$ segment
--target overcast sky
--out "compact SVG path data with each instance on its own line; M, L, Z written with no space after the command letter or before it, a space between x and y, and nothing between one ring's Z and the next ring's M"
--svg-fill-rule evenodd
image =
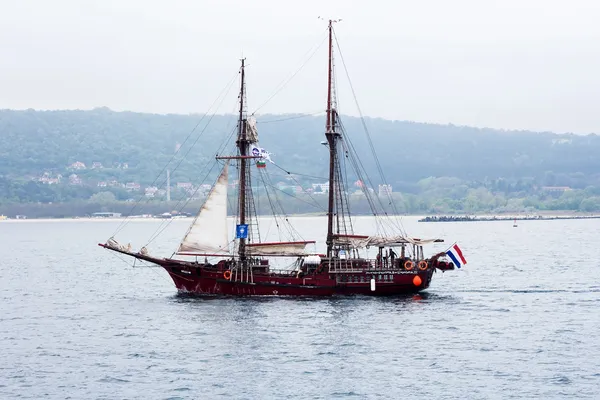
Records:
M584 133L600 131L600 0L368 0L307 0L297 1L265 0L0 0L0 108L28 109L89 109L105 105L111 109L163 113L204 113L238 70L241 55L247 58L249 112L255 110L271 96L277 87L297 70L312 49L324 41L325 25L317 16L342 18L335 31L363 114L372 117L486 127ZM326 48L324 43L300 72L278 95L257 110L261 113L313 113L325 109L326 71ZM340 109L343 114L358 115L339 55L337 61ZM235 86L219 111L224 114L235 109Z

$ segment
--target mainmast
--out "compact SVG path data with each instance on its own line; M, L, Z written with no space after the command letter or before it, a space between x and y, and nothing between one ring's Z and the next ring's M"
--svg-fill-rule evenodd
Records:
M333 232L336 182L335 175L337 151L337 140L340 134L335 131L336 123L335 119L336 115L336 111L333 105L332 97L333 93L333 31L332 24L337 21L329 20L328 30L329 34L329 43L327 101L326 119L326 136L328 144L330 156L329 169L329 188L328 211L328 229L326 242L327 246L327 257L332 257L333 239Z
M248 152L249 144L246 134L246 119L244 113L245 87L245 59L241 59L241 64L240 104L238 126L238 138L236 143L239 150L240 158L239 183L239 224L241 225L246 224L246 198L247 176L247 161L246 157ZM241 265L245 265L246 259L246 254L245 250L246 240L245 238L239 238L239 256Z

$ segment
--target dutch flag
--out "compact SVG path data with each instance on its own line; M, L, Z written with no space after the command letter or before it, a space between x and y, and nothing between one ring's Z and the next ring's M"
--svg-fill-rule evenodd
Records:
M467 262L463 255L462 251L461 250L456 243L450 249L445 252L448 256L454 263L457 267L457 268L461 268L461 266L467 264Z

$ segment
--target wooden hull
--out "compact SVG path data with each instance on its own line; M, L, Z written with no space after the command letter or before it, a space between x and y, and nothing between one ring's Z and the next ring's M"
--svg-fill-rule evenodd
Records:
M333 274L325 273L299 278L294 276L254 274L252 282L237 281L233 275L230 279L225 279L221 271L210 271L200 267L185 267L163 266L174 282L177 289L182 292L204 295L249 296L299 296L322 297L338 295L352 295L389 296L419 292L427 288L431 281L433 269L416 272L383 270L344 274ZM373 291L371 285L371 279L375 279L375 286ZM349 276L357 282L347 282Z
M327 259L312 273L303 275L296 273L269 273L268 270L254 272L251 277L245 276L238 276L224 265L207 265L175 259L158 258L98 244L102 247L159 265L167 271L179 292L212 296L299 296L322 297L342 295L392 296L419 292L429 287L435 268L430 265L425 271L415 268L411 271L407 271L402 268L375 268L331 273ZM373 288L371 282L375 280Z

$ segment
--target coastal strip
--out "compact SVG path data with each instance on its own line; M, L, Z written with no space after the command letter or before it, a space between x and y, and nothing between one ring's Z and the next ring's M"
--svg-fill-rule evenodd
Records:
M588 219L600 219L600 215L590 215L552 216L547 216L538 215L534 216L520 216L516 217L500 216L433 216L429 216L418 220L418 222L477 222L500 221L525 221L556 220Z

